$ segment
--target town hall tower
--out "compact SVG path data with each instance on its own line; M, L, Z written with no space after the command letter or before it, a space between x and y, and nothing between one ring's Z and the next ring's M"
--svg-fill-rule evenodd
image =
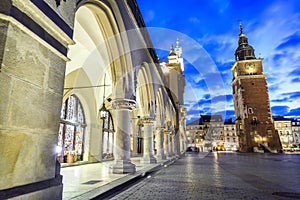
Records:
M232 85L233 97L236 120L237 132L239 136L240 151L244 152L261 151L277 152L280 151L281 147L278 135L275 131L274 125L271 112L266 75L263 73L262 58L256 58L254 52L254 48L248 44L248 39L243 31L243 27L240 23L240 32L239 36L238 47L235 52L235 57L236 61L232 67L233 78Z

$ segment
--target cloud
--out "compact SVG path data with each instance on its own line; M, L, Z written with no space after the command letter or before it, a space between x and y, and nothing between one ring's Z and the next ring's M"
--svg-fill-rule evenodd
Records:
M300 83L300 78L299 77L292 79L292 81L290 82L295 83Z
M196 24L200 23L200 20L196 17L190 17L189 20L190 22Z
M224 102L224 101L228 102L232 102L233 101L233 97L230 93L230 95L220 95L212 98L212 102Z
M275 115L285 115L287 112L288 114L288 112L290 108L287 106L274 106L270 109L272 109L272 114Z
M291 35L284 39L282 40L284 40L283 43L281 43L278 47L277 45L276 50L284 50L290 48L294 49L296 45L299 45L300 43L300 35L298 33L294 33L296 34Z
M286 112L286 116L295 117L299 118L300 108L299 106L298 108L292 109L287 113Z
M288 76L300 76L300 65L298 68L297 66L294 70L290 72Z
M290 101L290 99L288 98L285 98L281 99L274 99L270 102L277 103L286 103Z
M183 55L185 59L186 67L184 73L186 77L187 83L184 96L186 105L188 109L195 110L192 115L188 114L190 118L195 118L198 108L200 113L212 111L212 104L208 101L215 100L216 104L214 108L224 110L224 106L229 110L233 110L232 97L229 101L227 95L232 95L231 86L232 77L231 66L235 61L234 54L237 47L238 37L239 32L237 18L243 20L244 30L248 38L249 44L255 48L256 57L264 57L263 64L264 72L267 76L271 105L274 109L274 113L283 115L293 111L294 115L299 105L299 97L298 93L300 86L300 68L299 64L300 56L300 31L296 28L300 27L300 23L299 2L294 0L288 1L275 0L257 1L254 2L250 0L246 1L247 7L244 6L246 2L237 2L233 4L228 0L213 0L208 3L204 2L201 6L191 8L190 4L179 4L174 3L167 8L175 11L179 5L183 13L187 7L190 15L187 19L182 19L178 14L166 11L162 5L155 8L151 8L152 3L145 1L138 1L147 3L148 7L146 10L148 13L147 21L158 22L158 26L172 28L181 32L181 34L175 31L171 33L170 31L153 33L150 29L151 38L155 47L168 49L173 42L178 38L182 41ZM225 97L226 106L218 100ZM164 16L157 19L161 11ZM193 0L194 5L198 5L196 0ZM153 9L153 13L149 12L148 8ZM159 1L159 4L163 5L163 1ZM216 84L214 82L216 78L218 80ZM184 37L182 33L188 34Z
M146 24L152 22L150 21L154 20L155 16L155 12L152 10L147 10L144 17L143 18Z
M284 96L288 96L290 98L288 99L293 99L300 98L300 92L296 91L298 92L283 93L282 95Z

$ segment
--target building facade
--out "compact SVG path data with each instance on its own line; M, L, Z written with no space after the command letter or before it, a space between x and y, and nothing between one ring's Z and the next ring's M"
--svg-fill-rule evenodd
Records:
M275 129L279 135L280 141L282 145L283 150L287 149L288 148L293 144L294 140L294 138L292 132L292 124L290 119L287 119L283 117L275 117L273 118L274 120Z
M171 156L180 154L186 148L185 126L185 112L182 96L185 84L175 86L163 72L136 2L132 1L115 1L79 0L75 1L47 0L5 0L0 3L1 22L0 41L1 45L0 62L0 134L1 138L0 153L0 198L45 199L62 199L62 178L60 174L60 163L81 161L96 162L113 159L112 169L113 173L135 173L135 165L131 163L130 156L142 151L141 163L155 163L157 159L165 159L166 153ZM171 77L183 77L182 73L177 73ZM154 154L154 137L156 153Z
M203 123L201 123L200 118L196 120L187 124L186 126L187 144L189 150L193 151L197 151L199 150L201 152L208 151L204 144L205 144L205 140L204 127Z
M292 126L292 133L294 137L294 147L297 147L299 152L300 148L300 120L294 119L291 120Z
M238 146L238 141L234 126L236 126L232 123L224 122L221 115L201 115L200 118L186 125L186 131L188 146L193 149L201 152L214 151L223 151L227 150L230 151L235 151Z
M300 142L299 141L300 123L298 120L294 119L289 119L282 116L275 116L274 118L273 116L276 131L278 132L282 146L283 151L299 151L300 149L300 145L299 147Z
M226 151L237 151L239 148L239 139L236 130L236 126L234 122L230 119L224 123L224 147Z
M275 130L271 112L266 76L263 72L262 58L256 58L255 56L253 47L248 44L248 39L243 31L242 25L240 25L240 31L238 45L239 45L235 53L236 62L232 66L233 79L232 84L233 97L236 121L237 132L239 136L239 150L243 152L251 152L255 149L262 148L267 151L278 152L281 150L280 140Z

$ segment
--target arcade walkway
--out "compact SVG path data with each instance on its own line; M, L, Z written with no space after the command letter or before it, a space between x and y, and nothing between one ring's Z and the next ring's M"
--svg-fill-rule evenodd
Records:
M112 190L117 187L123 186L122 184L130 182L140 178L146 175L150 172L158 170L166 165L171 164L174 160L174 159L158 161L156 164L141 164L140 161L141 157L134 157L130 159L136 166L136 173L132 174L115 174L109 173L109 167L114 161L107 161L100 163L94 163L88 164L61 168L61 175L63 175L63 199L67 200L71 199L82 200L90 199Z

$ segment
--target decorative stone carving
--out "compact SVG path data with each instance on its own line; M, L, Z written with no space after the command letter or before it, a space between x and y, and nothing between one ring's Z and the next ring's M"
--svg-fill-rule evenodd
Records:
M147 124L145 125L150 124L148 125L152 124L151 125L154 123L154 119L150 117L144 117L142 120L142 122L144 125Z
M117 99L112 101L112 105L113 109L126 109L133 110L136 106L136 102L134 100L126 99Z

